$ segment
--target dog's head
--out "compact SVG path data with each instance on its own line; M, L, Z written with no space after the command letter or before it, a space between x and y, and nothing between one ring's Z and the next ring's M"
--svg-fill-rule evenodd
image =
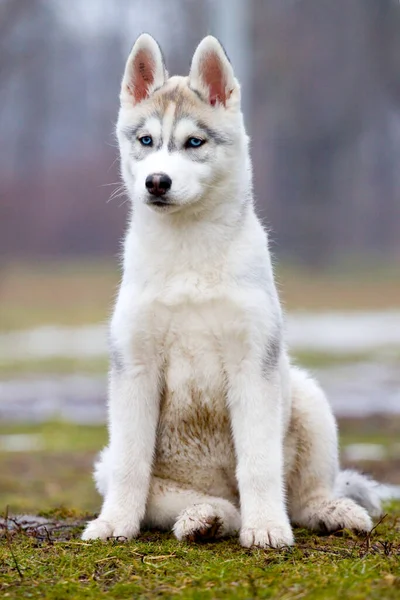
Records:
M191 208L197 210L209 203L218 202L235 192L250 169L247 157L247 142L240 105L240 89L231 65L220 43L212 36L205 37L195 51L188 77L168 77L161 50L156 41L149 34L142 34L137 40L128 58L123 78L120 97L121 103L117 128L121 157L122 174L129 194L134 203L165 214Z

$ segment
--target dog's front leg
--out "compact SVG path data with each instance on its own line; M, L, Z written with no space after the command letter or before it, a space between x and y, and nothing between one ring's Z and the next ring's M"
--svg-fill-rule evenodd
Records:
M100 516L89 524L83 534L83 539L106 539L111 536L131 538L139 534L140 524L144 516L149 487L159 408L159 374L154 366L137 365L111 374L109 400L110 445L110 471L106 495Z
M281 398L280 377L277 369L267 375L253 365L250 365L228 375L229 385L228 399L237 460L237 475L240 497L242 525L240 535L241 544L246 547L254 546L265 547L281 547L293 544L294 540L289 520L286 512L283 475L283 436L281 420Z

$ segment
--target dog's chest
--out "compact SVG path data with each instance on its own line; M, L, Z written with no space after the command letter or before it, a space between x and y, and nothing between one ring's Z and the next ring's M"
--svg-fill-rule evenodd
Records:
M201 485L203 490L228 496L234 489L235 456L227 403L223 343L218 335L218 329L213 321L208 319L208 309L194 311L193 307L185 306L171 318L164 345L164 385L160 407L160 413L156 447L155 473L160 476L174 479L190 485Z
M204 287L191 295L187 294L174 302L172 297L166 298L169 316L163 339L160 345L164 360L164 412L176 413L181 418L195 419L205 427L211 426L214 419L220 420L226 411L225 361L227 337L232 317L226 314L232 312L232 307L227 299L222 296L207 297L208 290Z
M203 270L198 272L191 270L170 275L159 280L154 277L142 292L140 304L141 308L137 315L136 321L146 325L146 330L155 342L159 353L164 356L166 364L176 360L178 355L182 365L197 362L206 365L210 355L215 359L216 355L223 355L228 339L243 333L239 329L246 330L247 320L245 302L233 279L225 275L219 270ZM210 365L205 374L211 376L212 365Z
M226 393L226 378L225 373L226 347L232 326L237 319L239 309L219 282L210 283L210 278L205 281L198 276L192 279L188 276L165 287L163 294L158 296L154 304L154 326L159 336L159 350L163 357L163 391L161 401L156 463L172 465L178 470L188 461L223 468L232 467L233 449Z

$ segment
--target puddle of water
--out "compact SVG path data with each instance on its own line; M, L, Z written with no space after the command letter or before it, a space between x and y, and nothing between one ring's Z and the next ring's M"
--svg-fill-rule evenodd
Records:
M59 419L80 423L104 423L106 418L107 377L103 376L70 375L66 376L36 377L29 379L0 382L0 420L9 421L41 422L50 420ZM358 363L327 368L313 369L314 374L327 394L336 415L344 417L357 416L365 417L374 414L400 414L400 370L395 363Z
M70 375L72 376L60 376L44 377L21 380L11 380L0 383L0 421L41 422L53 420L64 420L82 424L99 423L104 423L106 418L107 377Z
M350 444L346 446L343 450L343 454L345 459L349 461L360 461L365 460L380 461L384 460L387 456L387 450L383 445L379 444L358 443L356 444Z
M380 485L378 491L379 495L383 501L387 501L400 499L400 485L391 485L389 484L383 485L384 484Z
M319 313L295 312L286 315L288 345L294 350L316 351L347 354L373 351L380 348L400 349L400 309L390 311L362 312L323 312ZM31 330L5 333L0 334L0 360L25 360L31 358L71 357L76 358L82 357L86 358L104 356L107 352L107 326L100 325L76 327L48 326L36 328Z
M55 358L93 358L106 355L107 351L107 327L103 325L95 325L93 326L72 327L54 326L46 326L24 331L9 332L0 334L0 360L21 360Z
M398 362L394 361L376 362L353 363L312 370L327 395L336 414L340 416L367 416L373 414L400 414L400 370Z
M44 447L43 441L41 436L36 434L8 434L6 435L0 435L0 450L8 452L18 452L35 451L42 450Z
M400 348L400 310L391 310L389 311L358 312L324 312L318 313L296 312L289 313L287 317L287 324L288 344L290 348L302 350L317 351L342 354L347 353L367 353L382 348Z

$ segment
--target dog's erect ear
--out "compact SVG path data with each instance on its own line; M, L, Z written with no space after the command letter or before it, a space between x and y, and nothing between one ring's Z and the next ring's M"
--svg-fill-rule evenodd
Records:
M193 56L189 77L189 84L191 88L195 90L208 102L212 105L221 104L226 105L233 91L237 85L234 75L232 66L220 42L214 36L207 36L199 44Z
M168 76L160 47L153 37L146 33L139 35L128 58L122 82L121 95L121 101L130 102L136 104L149 97L154 90L164 84Z

